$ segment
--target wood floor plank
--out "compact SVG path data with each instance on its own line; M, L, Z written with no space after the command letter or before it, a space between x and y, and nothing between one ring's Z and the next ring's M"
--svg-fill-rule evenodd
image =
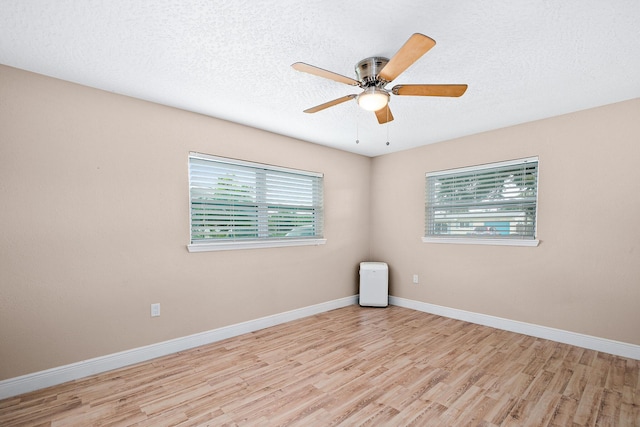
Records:
M584 392L579 402L573 419L575 424L582 426L594 426L596 421L604 389L590 384L585 387Z
M505 427L510 426L640 426L640 361L522 335L398 307L372 308L349 306L146 362L0 401L0 426L7 426L213 426L459 426Z
M559 400L553 412L550 420L548 424L551 427L558 427L571 426L573 423L573 418L577 408L579 402L574 399L570 398L563 395L559 394Z
M519 397L506 393L505 393L498 399L492 399L495 403L493 407L489 408L487 412L484 416L484 420L493 425L501 426L505 421L516 405L519 401Z

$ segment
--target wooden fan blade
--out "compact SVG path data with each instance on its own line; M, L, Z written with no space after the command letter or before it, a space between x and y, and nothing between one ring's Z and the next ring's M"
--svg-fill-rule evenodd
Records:
M297 62L291 65L295 70L315 75L321 77L333 80L338 82L343 83L354 86L357 86L361 83L351 78L323 69L301 62Z
M375 111L376 116L379 123L379 124L383 124L391 121L394 120L393 116L391 112L388 104L383 108L379 110Z
M436 44L434 40L420 33L414 33L393 57L389 61L380 72L378 77L383 80L389 82L393 80L410 66Z
M355 98L358 95L352 94L351 94L325 103L308 109L304 110L305 113L314 113L325 109L330 107L350 100Z
M436 85L425 84L423 85L419 84L413 85L398 85L394 86L391 92L395 95L422 96L458 97L464 94L468 86L465 84L458 84Z

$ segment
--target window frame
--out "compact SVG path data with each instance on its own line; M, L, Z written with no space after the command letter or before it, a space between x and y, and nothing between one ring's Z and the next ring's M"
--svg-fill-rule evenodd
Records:
M425 219L424 224L424 234L422 237L422 243L461 244L486 245L513 246L520 246L535 247L539 245L538 232L539 165L539 156L534 156L520 159L484 164L473 166L430 172L425 173L425 189L424 193L425 197L424 210ZM429 200L427 182L429 177L444 175L451 175L497 168L529 163L537 162L536 171L537 176L536 185L534 234L533 239L529 238L504 238L494 237L490 238L474 237L436 237L427 235L428 231L428 204Z
M323 173L312 172L260 163L215 156L191 151L188 156L189 200L189 234L190 242L187 246L188 252L199 252L229 250L300 246L314 246L326 244L323 224L324 220L323 205L324 177ZM319 178L321 187L319 191L320 203L320 212L315 221L321 221L320 226L323 235L304 237L266 237L226 239L194 239L193 228L192 181L191 159L215 162L219 165L227 164L233 167L249 168L254 170L258 173L278 172L315 178ZM257 200L262 198L266 195L261 193L256 195ZM260 186L265 192L267 187ZM259 222L265 220L258 217Z

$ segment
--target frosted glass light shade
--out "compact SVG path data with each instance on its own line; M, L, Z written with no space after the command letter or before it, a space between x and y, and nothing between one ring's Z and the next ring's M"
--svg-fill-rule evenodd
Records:
M368 111L377 111L385 107L389 100L389 96L388 92L373 87L365 89L365 91L358 95L357 101L360 107Z

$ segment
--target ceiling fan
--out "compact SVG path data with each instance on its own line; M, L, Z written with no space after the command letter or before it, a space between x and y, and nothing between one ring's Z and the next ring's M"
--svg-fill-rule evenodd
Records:
M356 64L355 69L357 80L301 62L293 63L292 67L297 70L353 86L358 86L364 90L359 94L350 94L305 110L304 113L314 113L356 98L360 107L366 110L375 112L378 121L381 125L394 119L389 107L390 94L402 96L427 96L458 97L464 94L467 88L467 84L407 84L396 85L390 90L385 89L386 85L391 82L436 44L434 40L420 33L414 33L391 59L380 57L370 57L362 60Z

